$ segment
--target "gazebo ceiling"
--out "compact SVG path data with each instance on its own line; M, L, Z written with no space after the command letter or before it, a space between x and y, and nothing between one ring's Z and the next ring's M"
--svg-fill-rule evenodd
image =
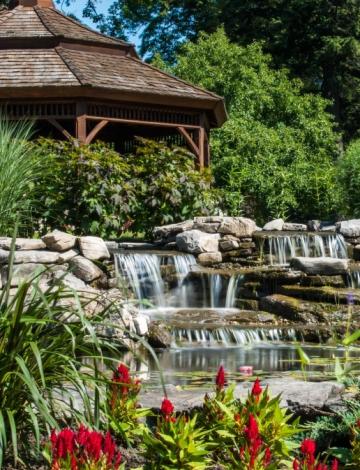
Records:
M223 98L176 78L145 63L138 58L134 46L123 41L100 34L64 15L54 7L51 0L18 0L13 9L0 11L0 99L25 98L62 98L66 96L91 97L130 102L155 104L165 106L174 106L202 110L207 113L210 127L220 127L227 118Z

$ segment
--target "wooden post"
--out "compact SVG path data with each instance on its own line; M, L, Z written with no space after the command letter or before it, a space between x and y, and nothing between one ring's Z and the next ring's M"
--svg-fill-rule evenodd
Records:
M205 165L207 150L207 145L206 124L206 117L203 113L200 118L199 140L198 144L199 150L199 169L202 170L204 169Z
M87 129L86 108L86 104L81 102L78 102L76 106L76 139L78 140L79 144L85 144L87 139Z

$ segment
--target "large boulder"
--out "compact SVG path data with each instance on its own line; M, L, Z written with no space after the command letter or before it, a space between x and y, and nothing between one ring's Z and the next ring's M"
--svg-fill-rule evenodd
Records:
M239 249L240 245L239 239L231 235L226 235L220 240L219 245L220 251L230 251L234 250Z
M52 252L44 250L34 251L30 250L28 251L19 251L15 252L14 257L14 263L17 264L25 263L44 264L55 264L59 262L59 252ZM10 252L5 250L0 249L0 264L7 264L9 260L10 256Z
M17 287L22 283L30 280L46 270L46 267L42 264L29 263L27 264L23 264L15 265L13 269L10 284L11 287ZM7 283L8 277L8 267L4 266L1 270L1 279L3 284Z
M199 254L198 259L199 264L203 265L204 266L210 266L214 264L217 264L222 262L222 256L220 252L218 251L219 252L209 253L203 253Z
M251 237L256 230L256 223L252 219L241 217L223 217L219 228L217 232L226 235L232 235L239 238L244 238Z
M81 256L76 256L70 261L70 265L72 269L74 275L78 278L88 283L93 281L99 278L104 275L103 271L90 260Z
M159 239L161 240L170 238L177 235L179 233L193 229L194 222L192 220L188 220L179 223L166 225L164 226L155 227L153 233L154 239L158 240Z
M264 225L263 230L268 231L282 231L285 223L283 219L279 218L280 219L275 219L269 222Z
M149 328L148 335L148 341L151 346L155 348L168 348L172 345L172 340L171 329L166 324L162 322L157 321L151 323Z
M41 250L46 249L46 246L44 242L40 239L35 239L17 238L15 242L15 249L18 250ZM9 250L11 249L12 239L8 237L4 237L6 238L0 238L0 248L5 250Z
M181 251L193 254L210 253L217 252L219 247L220 234L210 234L204 233L198 230L191 230L179 234L176 236L176 240L177 248Z
M337 231L345 237L359 237L360 235L360 219L351 219L353 220L342 221L337 223L336 225Z
M77 238L73 235L58 230L54 230L54 231L42 237L42 240L45 244L48 249L60 252L66 251L71 249L75 246Z
M349 267L349 259L340 259L325 257L319 257L315 258L309 257L297 257L291 259L290 264L291 268L301 271L307 274L316 275L332 275L347 274Z
M105 243L101 238L97 237L89 236L79 237L79 245L81 253L84 257L90 260L102 260L110 258L110 254L107 247Z

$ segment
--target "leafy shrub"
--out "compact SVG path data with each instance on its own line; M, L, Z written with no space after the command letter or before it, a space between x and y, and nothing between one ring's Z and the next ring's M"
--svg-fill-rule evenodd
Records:
M339 160L339 181L340 187L339 210L343 216L356 217L360 217L360 139L359 139L352 142L348 147L341 158Z
M164 144L146 140L140 141L135 155L121 156L109 145L98 142L89 146L76 147L72 143L42 139L36 145L43 157L51 161L52 175L51 179L45 178L40 184L41 192L37 208L37 217L41 226L48 228L56 227L74 231L79 234L92 234L108 238L118 238L126 229L149 234L155 225L168 223L211 211L215 204L215 196L208 186L211 180L209 173L200 173L195 169L193 156L184 149L175 147L171 148Z
M71 292L58 285L53 286L43 291L38 276L23 282L10 297L11 276L0 294L0 469L4 458L4 452L11 449L15 460L21 459L30 452L39 452L40 438L47 434L48 429L58 429L58 423L70 416L75 420L80 418L73 406L75 393L82 406L81 420L92 423L98 415L96 403L89 398L87 387L92 386L96 395L98 388L97 377L101 377L96 368L97 359L109 363L105 358L118 357L118 344L99 338L95 332L97 327L106 325L106 310L87 319L82 308L85 302L78 298ZM84 357L88 361L86 370L82 368ZM33 443L29 435L35 439Z
M31 124L24 122L20 122L14 123L4 119L0 115L0 236L13 234L15 222L19 221L21 230L25 233L29 226L31 218L31 211L35 198L36 191L35 183L40 174L45 175L47 172L47 166L41 158L37 151L29 144L28 140L31 136L32 132L32 128Z
M230 42L222 28L209 35L202 34L196 43L188 42L177 56L175 64L170 71L184 79L213 91L225 97L229 113L229 120L222 128L211 133L213 169L216 185L224 190L225 209L231 215L245 214L254 217L260 222L279 216L300 219L329 217L335 210L336 196L335 161L338 155L337 142L332 116L327 113L328 102L320 97L304 93L302 82L289 78L286 70L273 68L270 57L262 52L261 45L255 43L245 47ZM170 69L158 61L157 65Z

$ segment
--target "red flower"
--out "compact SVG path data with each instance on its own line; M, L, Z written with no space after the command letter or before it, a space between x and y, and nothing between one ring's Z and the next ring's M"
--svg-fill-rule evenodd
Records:
M100 460L102 451L103 435L95 431L91 431L89 435L86 447L86 451L89 456L90 457L97 462L98 461Z
M314 440L308 439L304 439L301 445L300 450L304 455L314 455L316 450L316 443Z
M245 429L245 434L249 442L255 441L259 436L259 433L257 421L256 420L252 414L249 415L249 420L248 425Z
M59 432L59 433L56 437L56 441L53 449L53 453L55 457L60 459L65 458L73 453L74 449L75 441L75 434L70 428L66 428ZM54 441L55 437L53 435L52 440Z
M270 449L268 448L266 448L264 458L264 466L266 467L270 464L272 455Z
M326 464L320 463L316 466L315 470L328 470L328 468Z
M293 470L300 470L300 465L297 459L296 458L293 462Z
M162 414L168 417L173 413L174 409L174 407L171 401L166 398L164 398L162 402L161 409Z
M222 390L224 387L226 382L225 371L223 366L221 365L219 368L216 378L216 385L218 389L218 390Z
M126 383L124 384L130 383L131 379L128 367L124 364L120 364L115 372L114 371L113 377L113 381L115 382L122 383Z
M256 397L258 397L262 392L262 388L260 384L260 380L257 378L252 388L251 394Z
M338 470L338 460L336 459L334 459L332 463L331 470Z

